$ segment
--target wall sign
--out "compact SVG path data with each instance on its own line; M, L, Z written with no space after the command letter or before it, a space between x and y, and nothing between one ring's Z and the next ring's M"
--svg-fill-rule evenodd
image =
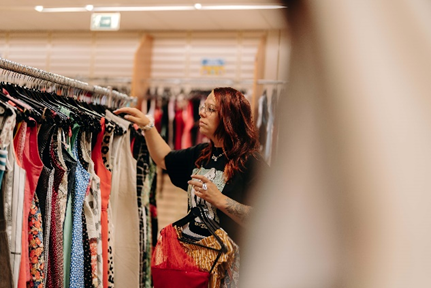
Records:
M92 13L91 18L91 25L90 30L95 31L115 31L119 30L120 26L120 13Z
M201 61L201 75L223 75L224 73L224 67L225 63L224 59L220 58L203 58Z

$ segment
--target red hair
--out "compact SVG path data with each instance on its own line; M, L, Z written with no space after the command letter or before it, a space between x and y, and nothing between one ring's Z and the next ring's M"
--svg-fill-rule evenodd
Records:
M227 159L224 174L226 182L230 180L236 171L242 171L249 156L253 154L259 150L259 143L257 130L254 124L252 117L251 107L249 102L241 92L229 87L217 88L213 90L217 108L217 112L220 119L220 123L214 135L217 139L221 139L223 151ZM211 140L209 145L202 150L200 157L196 160L195 164L200 167L202 162L209 162L214 144Z

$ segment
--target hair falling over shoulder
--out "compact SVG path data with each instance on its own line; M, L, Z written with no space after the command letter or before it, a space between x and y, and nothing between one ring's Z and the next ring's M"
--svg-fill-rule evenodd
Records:
M219 139L222 139L223 146L223 150L228 161L224 172L225 180L228 181L232 178L235 172L240 171L244 168L246 162L249 156L253 154L259 150L259 143L257 130L254 124L250 103L241 92L229 87L223 87L213 89L220 119L220 123L214 135ZM195 163L199 168L202 162L208 162L212 154L213 144L211 141L210 145L203 150L200 156Z

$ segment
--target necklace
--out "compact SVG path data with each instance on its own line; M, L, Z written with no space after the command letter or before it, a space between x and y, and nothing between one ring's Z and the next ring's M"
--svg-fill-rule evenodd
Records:
M213 154L211 158L216 162L217 162L217 161L224 153L219 154L221 155L216 156Z

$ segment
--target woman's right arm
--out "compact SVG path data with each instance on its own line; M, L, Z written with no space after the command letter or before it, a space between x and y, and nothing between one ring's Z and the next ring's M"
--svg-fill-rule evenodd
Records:
M165 156L172 150L169 146L161 136L155 127L145 131L145 137L148 148L151 158L155 161L156 165L166 170L165 160L164 162ZM147 117L139 110L136 108L124 107L117 110L113 112L118 115L118 114L125 113L124 118L136 124L141 127L145 126L150 123L150 119Z

